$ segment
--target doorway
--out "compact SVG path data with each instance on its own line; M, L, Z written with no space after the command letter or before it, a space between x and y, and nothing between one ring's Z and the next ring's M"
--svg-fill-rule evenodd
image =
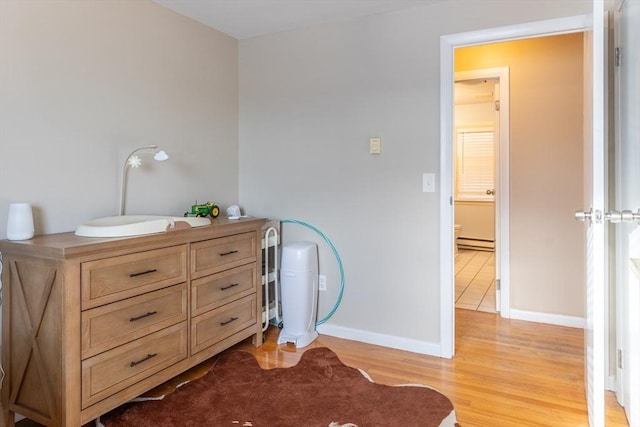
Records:
M584 261L581 256L583 243L582 233L569 214L574 206L581 206L583 190L583 152L582 69L584 44L582 32L455 48L455 79L462 70L468 73L477 66L503 66L511 76L510 84L500 85L512 89L512 96L502 96L510 107L499 109L514 115L512 120L502 120L510 126L502 134L513 139L513 146L505 139L503 156L496 150L498 181L496 196L507 196L510 202L502 203L497 199L502 215L496 215L496 229L509 228L512 233L497 241L509 247L504 253L515 254L513 264L500 263L501 250L496 252L498 288L506 293L513 289L510 280L501 280L501 269L515 281L518 291L512 301L505 298L498 303L499 312L505 304L503 316L560 324L565 322L564 316L574 317L576 321L584 316L582 303L584 299L583 280ZM457 164L454 168L455 222L471 208L460 202ZM474 201L474 213L465 217L479 220L482 216L480 201ZM461 122L466 119L460 107L456 107L455 128L456 134ZM518 307L511 310L511 303Z
M587 210L576 212L576 218L589 219L588 227L583 227L584 237L582 246L578 252L585 254L583 266L584 278L582 302L587 301L580 318L570 317L581 321L579 326L585 327L585 379L590 423L604 425L604 386L606 358L605 347L608 337L605 325L605 271L607 259L604 238L603 215L606 197L605 176L606 172L605 127L605 25L603 1L594 0L592 14L492 29L441 37L441 243L440 248L442 257L441 282L441 354L445 357L452 357L454 353L454 311L451 303L452 269L445 268L452 256L452 181L451 149L446 145L451 143L452 131L452 67L455 48L505 40L512 40L561 34L580 33L584 35L584 56L581 81L584 85L580 91L584 140L584 162L583 166L584 202L588 206ZM534 221L552 213L558 213L566 208L562 206L536 206L532 212L543 212L544 216L525 215ZM555 155L557 150L550 150L548 155ZM511 187L510 194L516 194Z
M442 52L441 89L442 98L441 181L441 228L443 235L440 246L443 257L441 300L441 318L442 356L451 358L454 353L453 336L455 317L453 303L455 296L453 285L455 274L453 264L453 167L453 108L451 104L453 99L454 68L460 65L458 54L464 49L475 49L488 48L490 43L494 44L524 42L532 38L548 39L559 34L580 33L589 27L585 16L540 22L533 25L508 27L441 37ZM576 315L562 316L551 315L534 320L526 317L538 315L534 311L518 310L514 316L510 292L511 268L509 245L512 225L507 221L501 221L500 226L496 231L496 241L505 248L497 261L501 284L501 307L506 305L507 310L501 310L502 317L513 317L574 326L582 326L583 293L572 298L580 306ZM539 206L533 197L530 202L526 198L520 201L522 210L518 218L533 223L541 218L540 213L545 204ZM532 76L526 97L534 97L540 94L540 89L549 90L547 86L538 86L543 83L553 86L557 83L552 78ZM518 243L528 245L536 242L550 246L557 245L552 232L549 236L531 235ZM536 194L536 186L542 189L542 193L554 185L550 175L543 175L538 182L532 182L533 188L518 194ZM520 118L526 119L526 124L535 130L549 125L534 114L521 112ZM505 191L499 193L505 198L496 205L499 211L503 204L507 206L514 205L509 196L513 196L513 182L506 181ZM507 153L499 170L507 170L498 179L498 184L509 177L509 162L513 169L514 157ZM573 212L573 206L580 205L580 201L559 200L560 206L554 206L555 211ZM552 141L557 146L538 151L537 156L555 156L562 144ZM581 246L583 241L579 240L577 247L571 249L572 259L581 261ZM485 62L461 69L466 70L493 67L506 64L489 64ZM582 156L573 156L579 160L576 175L582 179ZM581 81L572 102L582 97L583 89ZM536 263L540 260L525 257L516 262ZM579 292L584 292L584 286L580 277L576 285ZM573 266L567 271L584 271L583 265ZM494 57L485 53L478 58L485 61ZM552 95L546 94L551 102L560 102ZM582 133L580 129L577 144L582 145ZM539 139L539 144L548 143L550 138ZM581 130L582 111L580 107L578 113ZM558 64L568 64L567 58L563 58ZM582 74L582 64L580 60L578 74ZM539 269L547 274L548 270L545 266ZM548 253L546 248L535 253ZM554 307L550 308L549 313L554 313ZM521 58L526 56L520 49ZM544 289L537 294L545 295ZM536 64L529 69L538 68ZM447 254L451 254L447 262ZM568 226L574 226L571 221Z
M500 212L496 210L496 203L501 193L498 182L501 146L501 137L505 137L508 149L509 122L508 117L509 107L509 67L456 72L454 87L454 145L453 154L454 172L455 304L456 308L495 313L500 310L499 270L496 263L500 246L495 233L500 227ZM504 212L506 221L509 213Z

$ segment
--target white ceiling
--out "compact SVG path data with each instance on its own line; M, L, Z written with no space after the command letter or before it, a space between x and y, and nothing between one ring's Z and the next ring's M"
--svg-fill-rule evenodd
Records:
M237 39L242 39L299 28L315 24L334 22L424 5L447 0L152 0L155 2L174 11L225 33Z

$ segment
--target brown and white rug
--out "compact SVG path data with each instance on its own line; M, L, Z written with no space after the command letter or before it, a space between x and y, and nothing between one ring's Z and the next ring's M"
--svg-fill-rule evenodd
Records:
M252 354L242 351L226 352L203 377L183 385L160 400L151 400L129 403L101 417L100 422L106 427L236 426L241 427L373 427L377 426L412 427L443 427L458 426L453 405L447 397L432 388L414 385L388 386L374 383L359 370L344 365L333 351L326 348L311 348L304 353L297 365L289 368L262 369Z

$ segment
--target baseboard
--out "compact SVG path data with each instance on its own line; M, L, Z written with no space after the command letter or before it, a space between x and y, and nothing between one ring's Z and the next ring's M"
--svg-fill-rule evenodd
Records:
M421 341L412 339L382 334L372 332L332 325L322 324L317 327L317 330L320 334L325 335L387 347L432 356L441 357L441 346L437 343Z
M376 345L432 356L441 357L441 347L438 343L422 341L350 328L327 324L323 324L316 327L319 334ZM510 318L520 320L551 324L570 327L584 328L585 324L584 318L564 315L543 313L512 309L510 311Z
M582 317L571 316L565 315L544 313L519 310L512 308L510 310L510 318L513 319L529 321L571 327L580 328L584 329L585 325L585 319Z
M491 252L495 252L495 250L493 247L489 247L475 246L463 244L458 244L457 246L459 250L465 250L480 251Z
M459 248L475 250L486 250L493 251L495 248L495 242L491 240L480 239L468 238L460 236L456 240L457 244Z
M609 375L607 378L606 390L611 391L615 393L616 391L616 376L614 375Z

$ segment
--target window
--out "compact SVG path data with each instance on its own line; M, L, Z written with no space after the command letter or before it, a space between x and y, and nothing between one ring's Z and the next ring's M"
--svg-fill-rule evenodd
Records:
M494 159L495 149L493 128L458 128L456 134L456 200L479 201L494 201L495 164Z

